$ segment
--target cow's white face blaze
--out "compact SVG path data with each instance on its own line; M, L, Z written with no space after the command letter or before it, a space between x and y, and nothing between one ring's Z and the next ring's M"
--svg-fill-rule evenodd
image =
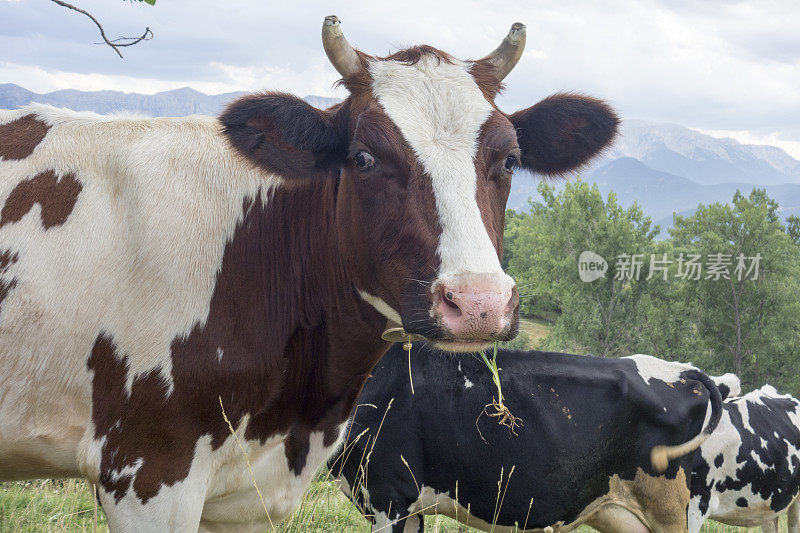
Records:
M515 318L517 303L513 295L514 282L501 268L498 252L488 234L477 199L478 177L475 160L481 131L493 110L470 71L470 64L459 61L451 62L429 53L414 64L393 60L371 62L369 68L373 96L397 127L418 161L422 171L430 179L440 231L436 253L439 265L430 290L432 305L428 313L438 321L445 331L460 340L455 347L461 348L468 339L508 333Z

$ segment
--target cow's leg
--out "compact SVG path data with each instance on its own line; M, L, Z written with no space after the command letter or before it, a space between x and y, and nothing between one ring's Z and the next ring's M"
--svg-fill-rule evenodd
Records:
M762 523L761 527L762 533L779 533L779 518L774 518L776 519L766 521L766 522Z
M688 527L689 533L700 533L703 525L709 516L718 508L719 502L718 496L714 493L711 493L708 498L708 501L705 512L700 510L701 498L699 495L692 498L689 504L687 513L688 519Z
M420 513L414 514L408 517L403 520L403 533L420 533L424 532L424 516Z
M392 506L382 509L376 508L375 506L369 505L365 509L371 519L372 523L371 532L378 532L402 533L402 527L398 522L391 520Z
M198 531L203 506L205 486L192 486L186 483L177 483L170 487L164 486L155 497L143 502L138 498L134 490L129 490L120 498L116 498L114 492L108 492L102 485L98 487L98 494L108 521L109 529L115 533L165 533L194 533Z
M372 528L372 532L407 533L419 533L424 532L424 517L420 514L411 514L413 515L403 514L397 515L393 518L379 512L375 516Z
M800 533L800 498L798 498L789 506L787 514L788 516L788 533Z
M421 513L417 513L411 509L413 505L413 501L409 499L400 497L389 501L383 500L378 503L372 502L368 508L368 512L371 517L373 523L372 528L372 532L407 533L416 533L424 531L424 520Z

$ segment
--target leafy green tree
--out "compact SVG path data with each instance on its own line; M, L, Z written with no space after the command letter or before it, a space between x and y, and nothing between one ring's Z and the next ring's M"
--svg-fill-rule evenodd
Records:
M787 219L787 233L794 242L795 244L800 245L800 216L789 216Z
M541 237L544 231L541 218L533 215L532 211L524 212L516 212L510 209L507 213L504 237L504 254L502 262L503 266L515 278L520 294L520 310L522 315L531 317L538 316L550 318L559 312L558 307L551 297L548 291L537 290L538 282L534 276L536 271L533 265L536 251L542 246Z
M505 216L505 223L503 239L504 251L501 264L504 269L507 269L509 262L517 250L519 235L521 231L523 231L530 214L522 212L519 213L512 209L507 209Z
M797 369L800 362L800 304L797 295L800 290L800 251L778 220L778 204L767 196L765 190L755 189L747 197L737 191L731 205L717 204L702 206L690 217L676 216L672 234L676 252L700 254L704 259L704 271L698 280L687 280L683 288L683 302L693 302L698 343L695 363L701 363L712 371L733 371L750 387L763 385L766 380L798 391ZM725 270L722 274L712 268L713 262L724 263Z
M637 205L624 210L612 192L605 201L597 188L579 180L566 184L561 193L545 181L537 187L543 198L543 203L531 202L529 214L517 215L511 221L513 231L507 261L508 270L517 280L522 300L521 309L524 314L536 314L542 310L557 309L560 313L549 335L543 342L543 347L591 352L603 356L624 354L636 341L636 316L648 272L648 258L658 231ZM583 282L579 276L579 259L584 251L590 251L606 259L609 267L604 276L590 282ZM642 262L630 276L618 275L619 268L624 259L634 255Z
M677 257L672 241L668 239L656 242L653 255L656 260L669 262L665 273L662 271L654 272L648 283L640 305L637 320L639 344L634 351L650 354L668 360L680 359L685 360L697 355L697 332L698 308L688 293L687 283L678 276Z

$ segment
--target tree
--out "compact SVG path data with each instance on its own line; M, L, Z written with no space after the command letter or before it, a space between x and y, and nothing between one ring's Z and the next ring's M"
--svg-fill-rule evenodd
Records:
M516 278L522 296L521 311L530 315L547 308L559 309L560 313L551 332L544 341L544 346L590 352L603 356L624 354L636 341L636 316L648 273L648 258L658 231L637 205L623 209L612 192L605 201L597 188L579 180L568 184L558 194L552 186L543 181L538 188L544 203L531 202L530 214L516 215L509 221L512 229L507 265L510 274ZM592 252L608 261L608 269L602 277L590 282L582 281L579 275L579 259L584 251ZM637 267L632 263L642 261Z
M667 360L689 360L696 359L698 348L696 339L697 333L698 309L687 290L687 282L681 279L678 271L679 257L670 239L655 242L654 256L660 260L666 259L669 265L665 275L661 272L649 279L639 307L637 319L639 345L635 348L636 352L651 354Z
M797 391L796 369L800 355L800 305L796 296L800 290L800 250L778 220L778 204L767 196L765 190L755 189L747 197L737 191L731 205L717 204L702 206L690 217L676 216L672 233L676 251L701 255L709 268L715 261L725 267L722 273L706 271L698 280L686 280L684 290L685 301L695 301L699 355L703 358L703 348L707 349L708 359L703 364L710 370L735 372L747 386L761 386L768 377L775 385L786 385Z
M795 244L800 245L800 216L789 216L787 219L787 233L794 242Z
M536 290L542 283L534 276L536 272L533 264L536 251L542 246L541 237L544 233L543 220L540 216L534 216L533 211L518 212L508 209L504 234L504 253L502 261L503 268L508 270L517 283L520 297L520 311L522 315L531 317L540 316L548 318L559 312L558 306L553 300L548 291Z
M121 37L110 41L106 36L104 28L96 18L88 12L62 0L50 0L59 5L87 16L97 27L105 44L112 48L121 59L123 56L119 48L127 47L135 45L143 41L152 39L153 34L148 26L140 37ZM156 0L135 0L139 2L144 2L150 5L155 5Z

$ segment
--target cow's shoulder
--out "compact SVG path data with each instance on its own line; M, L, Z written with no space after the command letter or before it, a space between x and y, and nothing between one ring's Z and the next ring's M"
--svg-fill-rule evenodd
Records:
M756 435L763 441L767 442L773 439L791 442L796 446L800 446L800 401L788 394L780 394L772 385L766 385L740 397L725 401L731 415L731 424L743 435Z

